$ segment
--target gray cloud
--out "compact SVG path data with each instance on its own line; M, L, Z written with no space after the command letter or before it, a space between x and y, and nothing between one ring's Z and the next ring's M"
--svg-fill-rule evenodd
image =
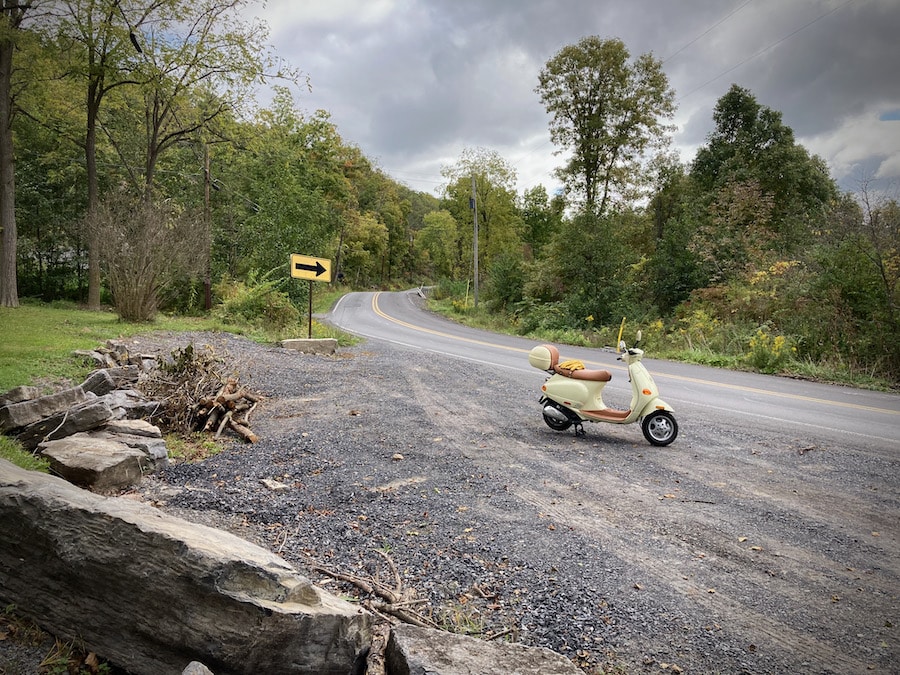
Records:
M900 79L895 73L899 55L900 11L895 0L704 0L660 3L649 0L343 0L270 0L266 9L256 11L272 28L272 41L281 56L310 76L313 92L297 97L300 108L329 110L344 139L357 145L391 174L414 188L431 191L441 182L440 167L454 162L465 147L486 147L497 151L518 169L522 190L540 182L552 188L551 170L562 163L549 142L546 114L535 91L539 69L560 49L589 35L622 38L633 56L651 51L662 60L679 103L675 141L687 161L711 129L712 108L733 82L750 89L761 103L781 112L798 139L829 162L837 179L848 180L856 173L881 171L887 179L900 180L900 135L900 122L878 122L880 115L900 108Z

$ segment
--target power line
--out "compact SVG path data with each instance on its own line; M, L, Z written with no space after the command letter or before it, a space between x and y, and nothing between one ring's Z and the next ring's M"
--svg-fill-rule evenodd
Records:
M746 0L745 2L733 10L702 33L683 46L674 53L662 60L664 64L695 43L714 29L723 23L732 16L738 12L753 1L751 0Z
M720 78L786 41L811 25L842 9L853 2L853 0L847 0L846 2L830 10L801 26L785 36L727 69L681 96L678 100L681 101Z

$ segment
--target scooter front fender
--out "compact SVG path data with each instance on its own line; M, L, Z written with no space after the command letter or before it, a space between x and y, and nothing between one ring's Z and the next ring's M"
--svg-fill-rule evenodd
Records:
M649 414L655 410L665 410L674 413L674 409L662 399L657 397L647 402L641 409L638 418L642 418Z

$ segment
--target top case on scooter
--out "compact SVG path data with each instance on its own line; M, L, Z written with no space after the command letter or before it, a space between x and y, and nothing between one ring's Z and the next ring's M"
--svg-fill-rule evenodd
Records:
M545 344L533 348L529 353L529 364L533 367L546 371L555 367L559 360L559 352L555 346Z

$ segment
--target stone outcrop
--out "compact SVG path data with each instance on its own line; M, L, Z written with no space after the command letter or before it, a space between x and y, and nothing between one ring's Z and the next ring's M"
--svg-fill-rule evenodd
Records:
M217 675L288 672L300 674L346 675L370 636L370 616L355 606L317 588L282 559L231 534L171 517L148 505L127 499L104 497L82 490L59 478L24 470L0 459L0 598L17 606L57 638L81 641L90 649L137 675L180 673L190 661L199 661Z
M562 655L547 649L535 648L513 643L490 643L470 637L404 624L392 628L385 655L386 671L391 675L469 675L484 673L507 673L519 675L583 675L583 671Z
M29 426L45 418L58 414L86 401L91 395L80 386L76 386L56 393L3 406L0 410L0 433L7 433L12 430Z

